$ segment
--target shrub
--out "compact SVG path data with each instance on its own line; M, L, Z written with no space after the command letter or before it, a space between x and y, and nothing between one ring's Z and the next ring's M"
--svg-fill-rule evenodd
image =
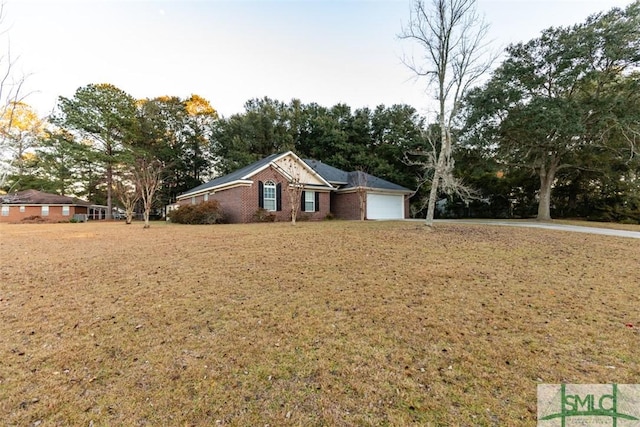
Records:
M253 222L274 222L276 218L275 214L264 209L264 208L260 208L253 214L252 218Z
M332 220L336 219L335 215L331 212L328 212L325 217L324 219L327 220Z
M45 218L38 215L32 215L34 216L29 216L22 219L21 220L22 223L40 224L41 223L51 223L51 221L49 218Z
M307 213L299 213L296 218L296 221L299 222L305 222L310 220L311 219L311 215Z
M224 222L224 216L218 200L212 200L195 205L185 205L169 213L169 218L171 222L185 224L218 224Z

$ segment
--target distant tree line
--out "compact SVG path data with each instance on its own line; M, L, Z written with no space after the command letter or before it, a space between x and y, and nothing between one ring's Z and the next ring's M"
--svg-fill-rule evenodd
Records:
M410 105L396 105L354 109L342 103L330 107L293 100L285 102L266 97L247 100L243 112L221 118L207 100L195 95L185 99L169 96L138 100L111 84L92 84L79 88L71 98L60 97L55 113L46 120L36 117L25 103L6 109L17 116L0 118L3 146L12 158L3 190L12 191L33 188L60 194L80 196L100 204L124 208L134 202L137 210L151 213L175 201L177 195L208 180L230 172L273 153L293 150L302 157L316 159L344 170L361 170L415 190L411 213L423 217L433 172L411 157L441 146L441 135L447 134L455 178L474 190L475 197L468 199L440 192L436 217L578 217L601 220L640 222L640 191L638 149L640 134L640 1L627 7L591 16L584 23L565 28L550 28L531 41L508 46L503 61L486 82L460 101L450 132L441 132L439 119L429 120ZM139 197L148 186L156 188L151 197Z

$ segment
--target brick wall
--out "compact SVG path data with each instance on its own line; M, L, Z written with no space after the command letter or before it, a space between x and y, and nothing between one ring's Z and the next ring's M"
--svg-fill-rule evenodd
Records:
M281 210L273 212L276 217L276 221L290 221L291 207L287 180L271 166L252 177L253 184L249 186L240 186L219 191L209 195L209 200L218 200L227 220L231 223L243 223L252 222L255 214L259 208L259 188L258 181L266 182L270 180L277 184L281 184ZM296 202L298 206L298 219L304 217L310 220L323 220L330 211L330 192L319 192L319 210L315 212L302 212L299 198ZM192 198L188 198L178 201L181 206L193 204ZM202 203L204 199L204 195L200 195L195 198L195 204Z
M191 197L177 201L177 202L180 206L203 203L204 199L204 194L202 194L191 198L193 197ZM192 199L196 199L193 202Z
M58 205L49 205L49 215L42 215L42 205L24 205L24 212L20 212L20 205L1 205L4 206L8 206L9 208L8 216L3 216L0 210L0 222L8 222L12 223L19 222L26 217L40 216L50 221L55 222L68 221L72 219L75 213L87 213L87 208L83 206L69 206L69 215L63 215L62 210L62 206Z
M259 210L259 188L258 181L266 182L270 180L281 185L281 210L274 212L277 221L290 221L291 203L288 191L288 182L279 172L270 166L252 177L253 185L241 186L219 191L209 195L209 200L215 200L219 201L227 221L231 223L242 223L253 222L255 213ZM338 193L328 192L319 192L319 212L303 212L300 206L301 203L299 199L294 202L298 205L298 219L323 220L330 211L337 218L351 220L360 220L360 204L358 192ZM205 195L200 195L194 198L190 197L177 202L180 206L203 203ZM405 218L410 218L409 197L405 195Z
M357 192L351 192L347 193L335 193L331 194L331 211L338 219L356 220L360 220L360 210L359 206L360 204L359 197Z
M244 209L242 222L252 222L254 213L259 209L258 194L259 188L258 181L264 182L270 180L280 184L282 188L281 193L281 211L273 212L276 216L276 221L290 221L291 213L291 207L290 196L287 190L288 186L287 180L278 172L270 167L251 177L254 183L251 187L245 187L242 196L244 201L243 205ZM299 199L294 202L298 204L298 219L304 216L311 220L319 220L324 219L330 210L330 203L329 192L319 192L319 211L315 212L302 212L300 208L301 203Z
M245 212L242 205L242 201L245 190L250 187L242 186L244 187L237 187L214 193L209 196L209 200L216 200L219 202L225 217L225 221L232 223L239 223L244 222Z
M404 210L404 215L405 219L409 219L411 217L410 212L410 197L409 195L405 195L404 198L404 205L405 203Z

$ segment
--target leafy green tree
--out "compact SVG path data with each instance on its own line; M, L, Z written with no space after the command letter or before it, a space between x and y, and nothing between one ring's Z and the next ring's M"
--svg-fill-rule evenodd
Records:
M347 104L337 104L329 108L313 103L305 105L294 99L288 104L266 98L260 100L251 100L246 105L247 111L216 122L214 126L213 149L216 159L216 167L219 174L228 173L271 154L293 149L300 156L319 160L338 168L350 171L361 170L414 189L418 170L403 163L403 154L408 150L424 145L423 134L424 118L417 114L415 108L405 105L395 105L391 107L379 106L374 110L363 108L352 110Z
M404 104L397 104L390 107L379 105L373 112L371 117L372 137L371 144L367 153L369 153L369 159L366 163L371 173L411 189L416 188L416 178L421 172L418 168L412 167L404 162L405 153L412 151L425 145L424 136L424 130L426 126L425 118L419 115L414 107Z
M56 131L47 131L36 152L36 168L31 175L49 183L49 191L64 195L76 194L81 195L85 194L90 184L89 182L83 182L81 172L78 166L82 160L91 156L87 145L76 142L72 134L60 130Z
M245 103L245 113L232 115L227 119L220 119L213 125L213 145L212 150L215 160L216 171L220 174L225 174L272 154L294 149L295 134L299 131L299 127L292 127L291 112L288 106L282 102L265 97L261 99L251 99Z
M126 145L136 138L138 122L136 114L136 100L125 92L110 84L90 84L76 90L72 98L60 97L57 111L53 118L54 123L62 128L74 133L80 138L91 142L91 146L97 164L104 169L104 181L106 188L107 219L111 219L112 211L112 197L114 168L120 161Z
M139 133L131 148L145 153L162 164L162 184L157 197L159 203L164 205L174 202L177 195L202 183L203 179L208 178L212 167L212 156L210 150L213 124L217 118L217 113L205 99L193 94L190 98L184 100L177 97L165 96L138 101Z
M637 120L640 82L638 74L632 72L640 63L640 2L635 2L625 10L617 9L590 17L585 23L567 28L552 28L544 31L541 36L528 42L510 46L507 50L507 58L484 87L470 96L469 128L487 148L507 165L532 170L539 178L538 207L537 219L545 220L551 219L551 193L559 173L566 169L602 170L603 166L624 155L629 159L636 150L636 136L640 128Z

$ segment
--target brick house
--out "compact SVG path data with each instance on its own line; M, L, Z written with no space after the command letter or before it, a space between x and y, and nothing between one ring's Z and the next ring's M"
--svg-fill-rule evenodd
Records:
M18 222L26 218L38 216L53 222L69 221L77 214L90 215L96 207L89 203L75 198L42 192L35 190L26 190L6 195L0 197L0 222Z
M299 204L298 215L313 220L324 219L330 212L338 218L347 219L360 219L360 198L363 194L365 202L364 207L367 219L398 219L407 218L409 198L413 191L390 182L362 172L346 172L315 160L303 160L291 151L284 153L274 154L236 171L196 187L178 196L175 205L168 206L169 211L183 205L196 204L211 200L218 200L229 223L250 223L260 208L274 214L277 221L290 221L291 201L287 189L293 182L301 184L303 189L300 199L293 202Z

